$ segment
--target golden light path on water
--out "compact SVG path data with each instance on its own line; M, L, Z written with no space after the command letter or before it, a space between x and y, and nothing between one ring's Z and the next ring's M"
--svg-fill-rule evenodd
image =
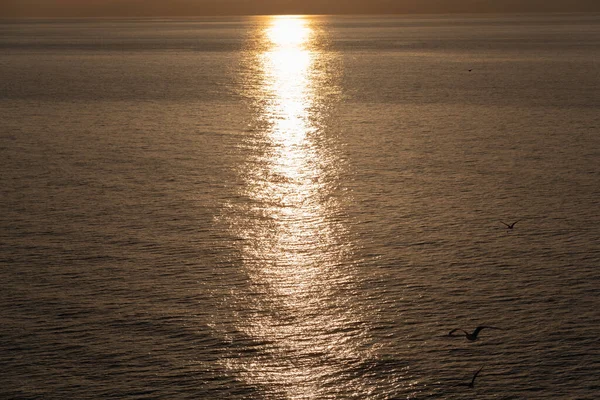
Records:
M231 225L242 240L240 246L244 271L250 283L246 293L238 293L237 329L256 345L256 351L232 361L230 367L238 370L244 381L266 393L268 398L302 399L311 398L348 398L349 394L368 396L375 388L365 382L360 373L372 358L373 349L364 315L367 311L361 302L355 274L356 266L352 261L353 244L342 217L345 199L335 191L339 186L339 172L345 167L333 140L327 137L327 112L338 98L335 85L335 61L318 47L319 35L311 19L299 17L272 17L255 32L260 41L246 61L250 74L247 78L245 95L253 104L256 121L247 141L252 150L251 160L239 169L245 183L241 196L245 201L236 212Z

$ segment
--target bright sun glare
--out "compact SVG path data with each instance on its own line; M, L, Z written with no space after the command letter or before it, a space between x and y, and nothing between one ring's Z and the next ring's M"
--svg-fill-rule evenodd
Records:
M298 47L306 43L311 29L306 25L306 21L302 17L296 16L278 16L273 19L271 27L267 31L268 36L274 46L281 47Z
M247 336L269 344L266 357L241 358L232 363L232 368L239 368L252 386L267 385L286 399L321 398L320 388L315 384L320 377L335 376L342 372L337 362L329 364L323 360L362 360L364 342L344 329L360 319L359 309L336 311L338 298L329 296L340 282L348 282L347 270L338 268L344 263L347 252L345 233L329 216L337 214L337 204L330 192L335 183L339 159L321 142L324 117L323 111L327 100L320 92L330 90L334 84L329 55L322 53L318 45L322 34L310 17L285 16L263 19L254 37L261 39L254 57L248 57L253 74L247 88L249 97L255 99L257 129L249 135L258 150L253 162L242 166L247 182L243 197L249 199L236 214L233 224L239 231L246 274L251 280L250 312L239 327ZM314 357L315 352L324 356Z

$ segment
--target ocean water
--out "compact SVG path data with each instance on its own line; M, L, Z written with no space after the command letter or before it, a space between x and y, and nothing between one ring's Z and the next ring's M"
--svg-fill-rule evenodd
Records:
M600 388L600 15L498 15L490 16L338 17L276 17L144 20L33 20L0 22L0 399L597 399ZM477 341L447 335L454 327L470 331L481 324L502 329L482 329ZM482 366L473 388L466 386ZM517 224L509 230L500 221Z

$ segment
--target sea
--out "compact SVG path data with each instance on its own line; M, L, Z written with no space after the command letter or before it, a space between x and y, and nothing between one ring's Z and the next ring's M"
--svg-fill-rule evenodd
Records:
M600 388L600 14L517 14L511 15L286 16L150 19L0 20L0 399L7 399L564 399L599 399ZM476 341L466 337L481 325Z

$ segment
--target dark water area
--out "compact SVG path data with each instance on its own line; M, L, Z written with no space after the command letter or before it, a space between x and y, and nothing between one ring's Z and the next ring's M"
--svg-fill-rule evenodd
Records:
M600 15L555 15L505 16L339 17L284 17L141 20L36 20L0 22L0 212L0 398L277 399L595 399L600 391L600 206ZM481 324L502 329L483 329L476 341L447 335L454 327L470 331ZM466 386L483 365L473 388Z

